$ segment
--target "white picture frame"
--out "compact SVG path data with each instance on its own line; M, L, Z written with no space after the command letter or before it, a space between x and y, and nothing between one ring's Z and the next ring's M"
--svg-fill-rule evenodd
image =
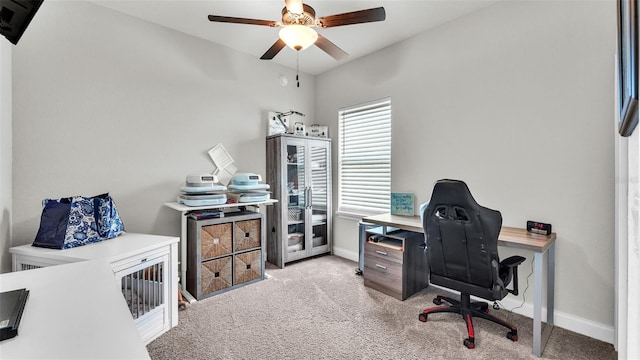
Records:
M289 121L289 116L281 116L280 118L282 121L279 120L276 112L268 112L267 125L268 125L267 132L268 136L279 134L286 133L288 130L290 122Z

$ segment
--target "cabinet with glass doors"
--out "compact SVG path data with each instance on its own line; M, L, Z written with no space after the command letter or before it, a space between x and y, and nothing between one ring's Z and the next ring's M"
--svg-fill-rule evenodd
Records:
M266 149L267 159L267 183L271 186L273 198L279 201L267 209L267 261L282 268L289 262L325 253L331 252L331 155L331 139L282 134L267 137Z

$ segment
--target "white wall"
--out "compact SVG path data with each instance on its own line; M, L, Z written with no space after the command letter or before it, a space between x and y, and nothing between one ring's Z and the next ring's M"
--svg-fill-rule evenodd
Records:
M30 243L37 232L42 198L111 191L129 231L179 235L179 218L161 203L174 200L186 174L212 170L206 151L221 141L232 154L241 170L264 174L265 111L292 109L316 115L312 122L332 125L330 133L335 134L338 108L387 96L393 100L393 190L415 192L418 203L427 200L435 180L447 177L465 179L481 204L502 210L505 225L522 226L529 219L551 222L557 234L556 324L610 341L613 313L613 145L609 122L613 109L613 54L615 50L615 2L533 2L500 3L317 77L303 75L302 88L279 86L277 77L292 70L87 3L46 1L17 47L13 48L13 168L4 130L12 125L2 116L2 179L0 206L11 209L6 188L11 182L8 169L13 169L13 245ZM335 252L354 259L357 255L357 221L336 219L334 228ZM531 288L525 294L528 307L533 293ZM3 237L0 243L5 250L10 243ZM575 322L587 326L587 330L574 328ZM8 270L3 251L2 271ZM0 93L1 104L8 102Z
M502 211L505 226L524 227L527 220L550 222L557 233L556 284L555 288L556 324L609 342L613 342L614 152L611 126L614 103L614 60L616 38L615 1L519 1L499 3L317 77L316 105L318 121L331 125L330 134L337 134L337 111L342 107L388 96L392 99L393 124L392 145L392 191L415 193L417 204L429 199L434 181L444 177L465 180L479 203ZM334 222L334 252L356 259L358 248L357 221L338 218ZM520 272L521 291L525 288L533 253L523 252L528 259ZM532 307L533 283L526 292L525 314ZM500 248L503 257L514 252ZM521 294L512 304L523 301Z
M615 133L616 161L616 271L616 304L615 323L617 331L615 344L620 359L640 359L640 344L637 340L640 333L640 310L638 306L638 299L640 295L640 221L638 216L640 207L640 190L639 186L640 170L640 132L637 128L630 137L624 138Z
M44 3L13 53L14 130L13 245L32 243L38 229L42 198L78 195L92 195L108 191L113 195L127 231L171 235L180 235L179 213L163 206L164 202L174 201L188 174L214 170L206 151L221 142L235 160L239 171L265 174L266 111L270 110L287 111L293 108L303 113L314 114L315 77L302 73L301 88L290 85L283 87L279 84L279 74L291 76L296 71L89 3L72 1L50 2Z
M640 335L640 310L638 304L640 297L640 222L639 218L640 208L640 131L637 127L633 134L628 140L628 176L627 212L628 225L627 230L627 282L626 286L627 292L627 328L622 330L622 334L626 336L627 355L629 359L640 359L640 342L637 341Z
M0 273L11 271L11 259L8 250L10 243L11 236L12 176L12 121L11 68L11 62L12 44L0 37Z

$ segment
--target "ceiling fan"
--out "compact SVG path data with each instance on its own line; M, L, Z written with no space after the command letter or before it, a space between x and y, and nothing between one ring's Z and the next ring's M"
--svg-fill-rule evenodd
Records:
M285 6L282 10L282 21L275 21L243 18L213 15L209 15L208 19L213 22L220 22L257 25L282 28L279 33L279 39L264 53L260 59L271 60L287 45L298 52L314 44L335 59L340 60L348 56L346 52L317 32L312 27L325 28L371 22L384 21L386 16L384 8L380 7L321 17L316 18L315 10L311 6L302 3L302 0L285 0Z

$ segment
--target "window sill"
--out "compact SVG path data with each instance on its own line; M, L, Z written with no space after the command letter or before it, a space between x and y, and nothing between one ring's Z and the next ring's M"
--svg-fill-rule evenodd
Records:
M359 221L364 217L381 214L379 212L375 213L358 213L346 211L336 211L336 213L335 213L339 218L348 220Z

